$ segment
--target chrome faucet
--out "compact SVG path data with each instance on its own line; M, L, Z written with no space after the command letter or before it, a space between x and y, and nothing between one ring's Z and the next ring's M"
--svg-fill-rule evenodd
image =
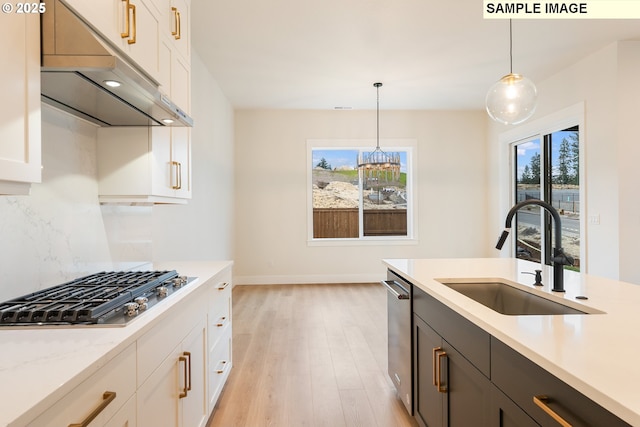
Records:
M574 259L570 256L564 253L562 246L561 229L561 219L556 209L546 202L536 199L528 199L514 205L509 211L506 218L505 229L502 233L496 245L496 249L502 249L510 231L513 217L519 209L527 205L537 205L548 211L553 217L555 228L555 246L552 259L553 264L553 286L552 291L557 292L564 292L564 286L563 275L564 265L573 265Z

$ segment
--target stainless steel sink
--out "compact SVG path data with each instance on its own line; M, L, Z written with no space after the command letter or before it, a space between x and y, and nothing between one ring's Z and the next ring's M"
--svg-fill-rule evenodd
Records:
M534 294L518 288L514 285L493 280L489 281L476 280L470 281L460 281L438 280L444 285L499 313L507 315L553 315L598 313L599 311L585 307L584 310L571 307Z

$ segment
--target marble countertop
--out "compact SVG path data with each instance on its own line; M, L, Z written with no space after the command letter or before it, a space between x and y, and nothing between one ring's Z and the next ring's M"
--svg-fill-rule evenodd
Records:
M523 273L541 269L540 264L515 259L493 258L489 259L384 259L386 266L404 277L423 290L605 408L632 425L640 425L640 300L640 286L565 270L565 293L551 292L552 268L547 266L543 267L543 288L532 286L535 276ZM604 312L603 314L573 315L538 315L516 316L502 315L472 300L440 283L437 279L453 279L457 278L500 278L526 285L532 292L576 307L584 306ZM577 300L576 296L586 296L588 300Z
M154 306L153 309L123 327L76 327L19 329L7 327L0 328L0 385L0 426L21 427L38 414L45 410L105 364L149 329L157 318L196 290L209 279L232 265L231 261L203 261L199 262L172 262L154 263L149 269L162 270L176 270L179 274L198 278L168 299Z

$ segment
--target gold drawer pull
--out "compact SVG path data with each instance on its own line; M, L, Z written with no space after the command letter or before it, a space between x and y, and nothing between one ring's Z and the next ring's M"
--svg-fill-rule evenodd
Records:
M178 29L179 23L178 25L179 16L178 11L176 7L171 7L171 10L174 15L174 28L176 29L171 31L171 35L176 36L178 35Z
M224 282L220 284L219 284L217 288L219 290L223 290L227 288L229 284L229 282Z
M131 38L127 40L128 44L135 44L136 42L137 28L136 7L135 5L128 5L131 10L132 15L133 19L133 29L132 36Z
M69 424L69 427L86 427L107 407L116 397L116 392L106 391L103 394L103 400L98 407L93 410L85 419L85 420L80 423Z
M564 427L572 427L572 425L565 420L548 406L547 402L550 400L548 396L543 395L533 396L533 402L552 418L560 425Z
M441 381L442 367L442 359L447 357L447 353L445 351L441 351L438 355L438 367L437 382L437 386L438 392L445 393L447 393L447 386L445 385L443 386Z
M224 373L228 365L226 360L222 360L219 362L219 366L222 365L222 366L217 368L216 371L216 373L220 374Z
M217 327L221 327L225 325L227 319L226 316L224 316L220 318L220 319L216 324Z
M172 173L171 180L171 188L174 189L181 189L182 187L181 182L181 163L176 161L170 161L171 165L173 166L173 170L175 171L175 184L173 184L173 177L174 175Z
M121 33L121 38L126 38L130 37L130 15L129 13L130 9L130 5L129 0L121 0L126 3L125 4L124 13L125 11L125 24L124 22L125 31Z
M190 391L191 391L192 387L191 386L191 353L187 351L184 351L183 354L185 356L188 358L188 381L187 390Z
M188 375L187 358L182 356L179 357L179 362L184 362L184 379L185 383L182 391L180 392L179 397L180 399L183 398L187 397L188 393L187 383L188 381Z
M433 385L437 387L438 386L437 373L437 353L443 349L440 347L435 347L434 349L433 347L432 364L433 362L432 371Z
M177 35L175 35L175 40L177 40L181 39L181 19L180 12L176 12L177 18L176 23L177 21Z

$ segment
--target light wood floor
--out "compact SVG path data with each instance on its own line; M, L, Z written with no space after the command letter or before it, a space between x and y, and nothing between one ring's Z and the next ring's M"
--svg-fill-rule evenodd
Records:
M272 427L328 426L394 427L417 426L395 394L395 390L387 374L387 342L386 291L380 284L345 284L304 285L236 286L233 290L233 368L217 407L207 427Z

